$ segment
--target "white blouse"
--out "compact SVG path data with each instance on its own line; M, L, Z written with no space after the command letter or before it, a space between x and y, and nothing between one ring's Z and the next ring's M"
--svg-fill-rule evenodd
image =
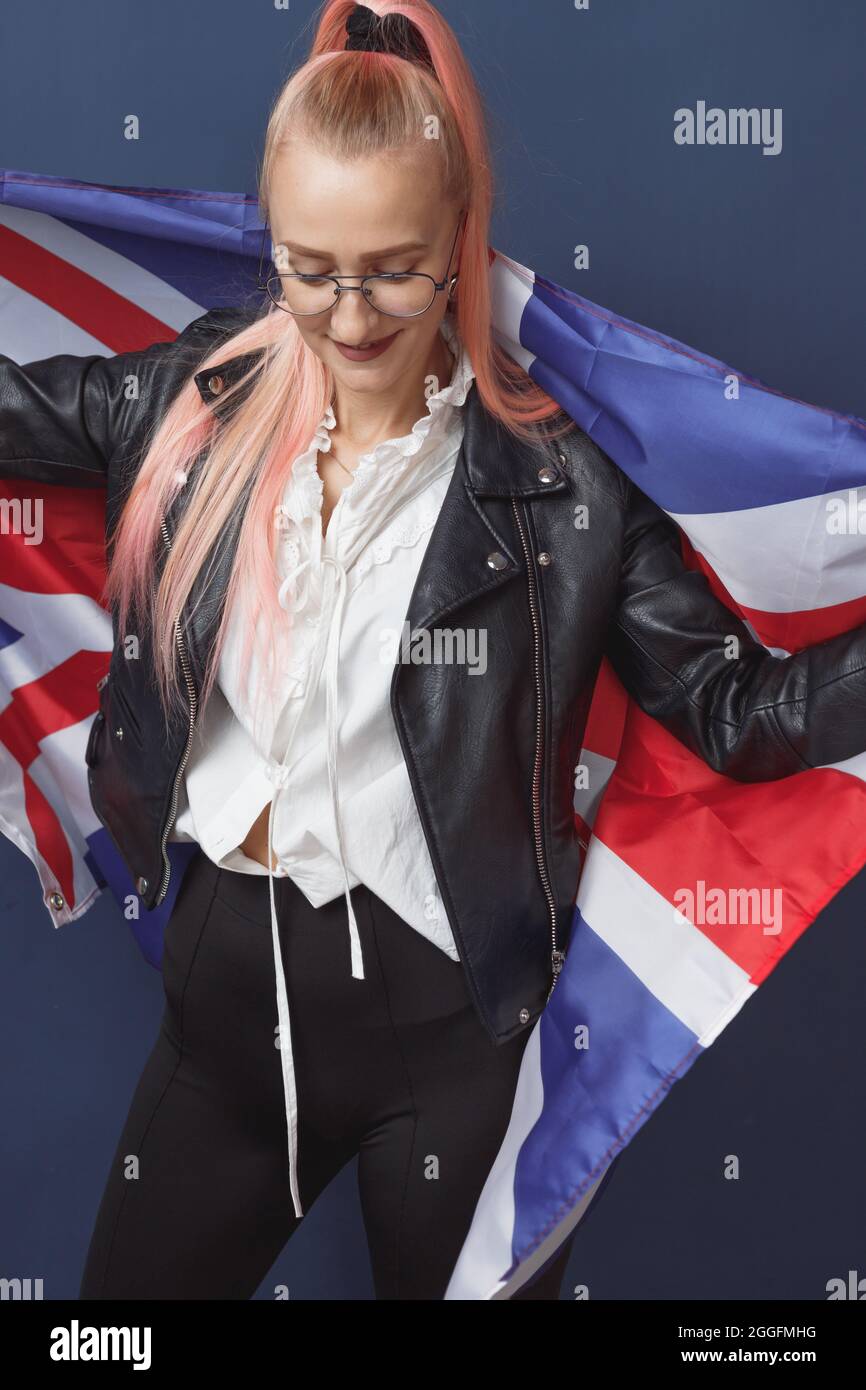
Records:
M287 619L277 655L283 701L278 708L248 706L245 695L258 687L256 654L242 672L244 604L232 611L213 693L196 728L180 794L180 811L170 838L196 841L220 868L269 876L280 1032L295 1207L301 1215L295 1175L296 1103L287 1002L277 928L272 877L289 875L314 907L345 894L354 978L364 979L362 954L349 889L362 882L410 925L457 962L459 958L439 892L389 704L390 684L409 601L426 545L448 488L463 438L463 406L475 373L449 314L440 328L455 360L451 382L428 397L426 413L406 436L381 442L361 458L331 513L325 538L321 527L323 485L317 470L317 452L329 450L335 415L328 409L307 450L295 459L279 510L276 584ZM279 865L273 870L245 855L239 846L266 803L270 802L268 843Z

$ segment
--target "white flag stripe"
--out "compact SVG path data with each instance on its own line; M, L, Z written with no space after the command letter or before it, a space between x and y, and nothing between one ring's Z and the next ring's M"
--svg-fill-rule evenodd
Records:
M51 745L49 754L43 752L28 769L32 780L46 798L61 825L71 852L73 871L73 900L79 903L93 886L93 880L84 858L88 847L81 826L76 823L76 808L81 805L81 777L75 775L83 760L86 737L81 737L81 726L77 726L77 733L67 729L43 741L43 749ZM51 879L48 892L62 889L55 879ZM59 913L50 908L55 925L62 925ZM80 784L73 791L70 782Z
M577 903L587 924L675 1017L694 1033L702 1045L707 1047L724 1025L755 990L747 973L602 842L593 836L578 889Z
M40 753L29 769L34 781L38 785L60 817L69 839L78 845L82 853L87 851L86 838L102 829L91 802L86 778L85 751L94 714L76 723L47 736L40 741Z
M591 829L603 796L609 781L615 769L615 761L600 754L594 753L584 746L581 750L578 766L586 768L588 785L584 787L576 787L574 797L574 810Z
M533 275L528 282L515 271L517 264L498 252L489 274L493 312L494 337L501 347L528 372L536 358L520 342L520 324L526 304L532 296Z
M862 534L853 523L848 530L831 536L828 529L828 504L844 505L856 521L856 509L850 502L847 488L761 507L707 514L670 512L672 517L725 585L734 600L743 606L773 613L819 610L862 597ZM520 322L531 296L534 277L527 281L519 264L498 252L490 273L497 341L529 372L536 358L520 344ZM755 554L761 554L761 566L754 565ZM858 491L866 502L866 485Z
M502 1300L511 1298L558 1248L562 1242L579 1223L596 1195L605 1174L601 1174L569 1212L507 1280L500 1277L513 1260L512 1242L515 1222L514 1188L517 1163L523 1144L542 1115L544 1099L540 1065L540 1041L541 1025L537 1022L528 1040L523 1055L511 1118L499 1152L482 1190L471 1226L445 1294L445 1300Z
M58 927L83 916L99 895L100 891L81 856L81 835L76 833L74 844L67 840L73 860L74 894L75 908L71 909L65 895L63 907L58 910L50 907L49 898L59 887L54 871L45 861L37 849L31 825L26 813L22 770L6 749L0 744L0 831L33 863L39 878L43 900L53 925ZM60 804L52 797L52 804L64 827L67 817L60 815ZM39 789L47 794L45 784ZM40 773L40 780L45 783L45 777Z
M5 708L14 690L44 676L81 651L111 652L112 646L111 618L102 607L89 597L73 594L56 595L29 593L0 583L0 609L4 620L23 635L0 650L0 708Z
M727 588L733 599L746 607L773 613L812 611L863 598L863 536L854 529L831 535L827 527L832 503L844 508L843 525L854 515L846 489L762 507L710 514L670 513ZM754 555L761 554L761 566L754 565ZM866 488L861 488L856 495L866 498Z
M178 332L203 312L202 307L158 276L96 240L66 225L63 221L42 213L0 204L0 223L18 233L84 272L131 303L153 315Z
M502 1287L501 1275L512 1263L512 1241L515 1221L514 1180L517 1158L526 1138L540 1117L543 1106L543 1089L540 1066L540 1027L535 1025L523 1053L510 1121L499 1151L482 1189L470 1229L445 1294L445 1299L474 1299L491 1296L494 1291ZM479 1295L481 1289L489 1290L487 1294Z
M63 353L82 356L107 355L109 350L105 345L51 307L0 276L0 353L19 363L35 361Z
M830 764L822 765L829 768L847 773L861 780L866 782L866 751L847 759Z

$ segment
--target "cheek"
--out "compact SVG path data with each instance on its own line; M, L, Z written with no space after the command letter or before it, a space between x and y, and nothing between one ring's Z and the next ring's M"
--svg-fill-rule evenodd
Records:
M296 320L301 338L309 350L319 358L330 362L334 355L334 350L328 339L328 330L326 325L315 328L309 325L302 324L300 320Z
M424 316L414 323L408 323L403 326L400 343L401 350L408 356L426 359L429 355L431 348L440 332L439 317L434 318L431 314Z
M315 328L308 324L306 324L300 319L296 319L295 322L301 337L308 347L314 350L324 339L326 335L326 330L323 325Z

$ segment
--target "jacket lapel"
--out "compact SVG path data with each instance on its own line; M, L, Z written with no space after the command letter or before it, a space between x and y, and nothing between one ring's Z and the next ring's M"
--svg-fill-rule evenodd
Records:
M462 447L442 507L426 548L406 616L411 631L429 626L471 598L502 586L525 569L524 557L510 524L506 533L503 499L559 495L569 487L560 462L551 446L520 441L484 409L474 382L466 399Z

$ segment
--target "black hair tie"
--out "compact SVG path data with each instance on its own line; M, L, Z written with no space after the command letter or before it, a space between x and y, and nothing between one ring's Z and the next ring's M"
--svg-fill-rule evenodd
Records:
M366 5L357 4L347 18L345 27L347 35L345 49L350 50L389 53L412 62L420 63L433 70L433 65L427 45L415 24L402 14L391 14L380 16Z

